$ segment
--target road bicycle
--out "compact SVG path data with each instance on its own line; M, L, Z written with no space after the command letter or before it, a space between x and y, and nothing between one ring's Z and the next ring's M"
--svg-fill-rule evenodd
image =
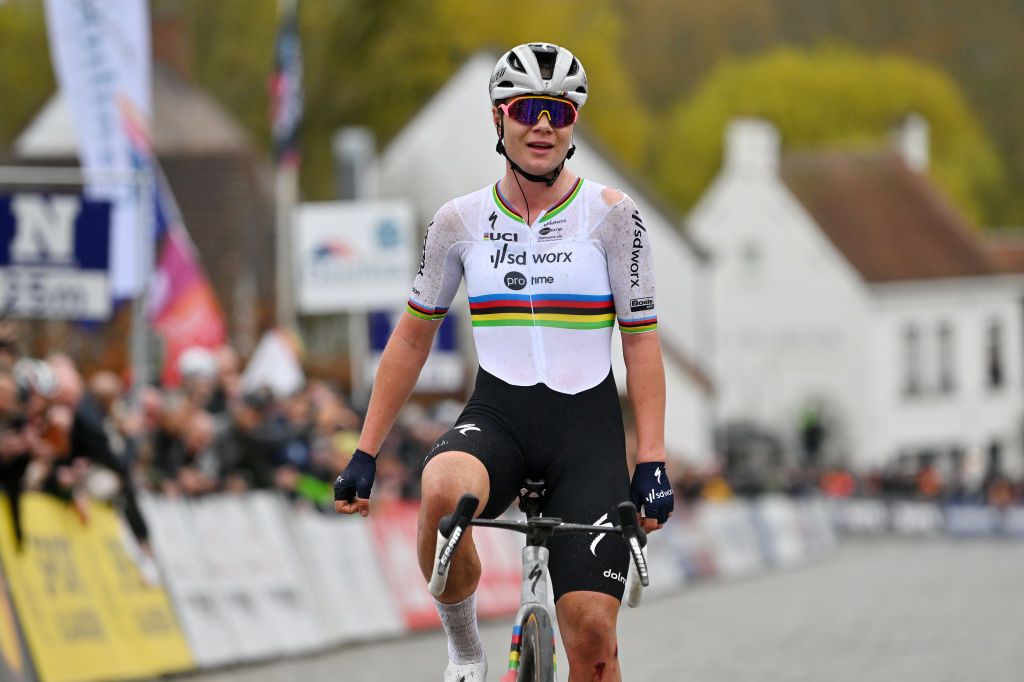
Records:
M555 535L588 533L620 535L627 544L636 570L628 573L625 601L632 608L640 604L643 588L649 584L646 556L646 535L638 522L636 509L630 501L617 505L619 525L611 526L567 523L558 518L542 516L540 512L545 489L544 481L526 480L520 490L519 507L526 515L526 521L473 519L480 500L469 493L461 497L453 513L442 518L439 525L434 565L428 587L430 593L438 598L444 590L452 557L468 526L499 528L526 534L526 544L522 551L523 574L521 589L521 605L514 619L508 669L500 682L554 682L556 670L555 641L551 615L548 609L548 539Z

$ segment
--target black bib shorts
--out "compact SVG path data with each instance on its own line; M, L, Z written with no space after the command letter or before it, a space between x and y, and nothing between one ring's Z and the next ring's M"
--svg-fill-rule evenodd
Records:
M524 479L543 479L548 483L542 514L574 523L616 525L615 506L629 499L629 481L622 414L612 372L599 385L575 395L560 393L540 384L525 387L510 385L479 367L474 392L454 427L437 440L425 461L447 451L469 452L483 463L490 477L489 501L480 516L495 519L513 503ZM620 537L601 534L576 534L550 538L547 545L550 552L550 572L555 601L570 591L596 591L622 599L629 560L628 551Z

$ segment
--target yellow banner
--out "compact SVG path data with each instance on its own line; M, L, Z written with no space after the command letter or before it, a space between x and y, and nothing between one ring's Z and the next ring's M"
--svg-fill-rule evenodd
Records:
M143 677L193 668L194 664L167 595L161 586L148 586L127 551L120 524L109 506L92 504L85 524L64 503L43 495L30 494L21 498L24 544L20 551L16 548L9 508L4 499L0 513L0 551L26 638L41 682L76 682Z

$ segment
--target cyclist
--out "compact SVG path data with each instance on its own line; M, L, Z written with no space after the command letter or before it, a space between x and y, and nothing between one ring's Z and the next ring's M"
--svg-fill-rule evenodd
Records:
M608 516L618 502L633 497L646 530L659 529L672 512L673 496L664 471L665 380L656 318L653 261L648 233L633 201L622 193L574 175L564 164L572 156L574 124L589 94L584 68L570 51L549 43L526 43L500 57L488 84L498 151L505 159L505 174L497 183L442 205L429 226L407 308L384 351L357 451L336 484L337 511L367 515L377 451L413 388L440 322L465 277L479 366L474 392L456 424L428 452L423 473L417 556L425 577L432 571L438 522L467 491L480 498L479 515L493 519L512 503L524 478L543 478L548 483L544 514L579 523L612 523ZM616 624L629 558L623 544L583 535L552 538L549 544L551 577L558 621L572 680L620 680ZM479 558L468 535L453 559L446 588L436 606L448 637L449 663L444 680L484 680L487 666L477 627L475 593L480 574ZM622 337L629 398L636 418L638 463L630 481L621 411L610 365L610 340L616 317Z

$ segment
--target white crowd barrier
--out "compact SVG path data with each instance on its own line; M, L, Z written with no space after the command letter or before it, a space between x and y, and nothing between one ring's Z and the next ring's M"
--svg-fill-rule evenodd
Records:
M1024 538L1024 507L1013 506L1002 508L979 504L942 504L920 501L886 501L878 499L846 499L829 502L834 528L841 533L853 536L876 535L889 533L910 538L924 538L942 536L969 538L974 537Z
M162 575L197 666L207 668L305 653L346 643L389 637L439 625L433 602L422 581L416 551L417 505L408 503L379 505L368 518L335 516L293 506L269 492L240 495L220 495L194 500L144 497L141 504L152 528L153 544ZM663 530L651 535L649 554L652 583L647 599L679 590L692 581L712 577L735 578L811 560L836 545L836 525L863 525L871 513L830 507L820 499L793 500L782 496L767 496L753 501L733 500L679 508ZM509 616L518 607L523 536L493 529L475 529L474 536L484 569L478 593L478 606L482 617ZM922 528L922 519L903 509L904 525Z

